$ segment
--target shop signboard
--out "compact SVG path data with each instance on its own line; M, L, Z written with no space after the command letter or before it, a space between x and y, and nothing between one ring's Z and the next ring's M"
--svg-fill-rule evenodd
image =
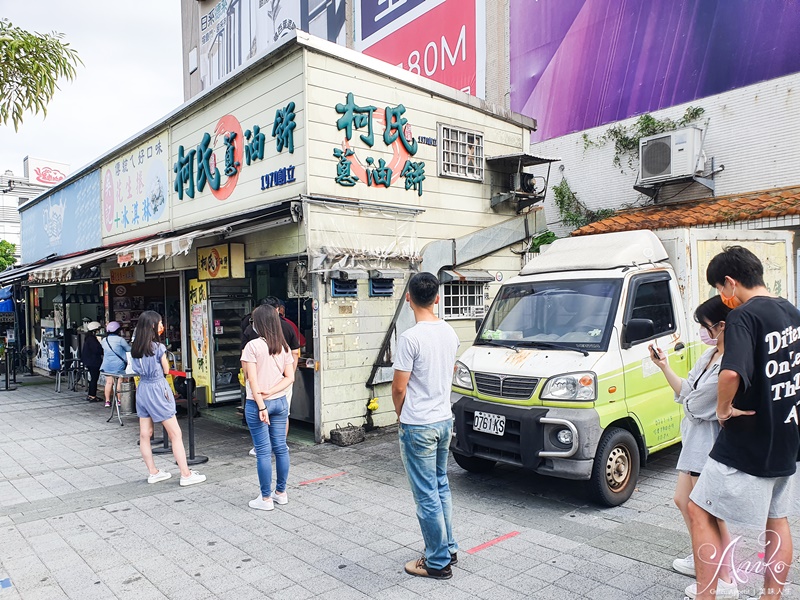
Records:
M296 29L308 32L318 37L345 45L345 0L328 0L324 1L298 0L285 1L267 0L219 0L205 3L200 13L199 28L198 66L200 73L200 90L207 89L229 74L268 52Z
M486 62L485 41L485 0L355 0L355 48L365 54L481 98L485 97Z
M236 243L226 243L197 249L197 258L198 280L245 278L244 261L244 245Z
M170 164L173 175L172 194L172 229L178 229L214 219L231 216L305 193L305 142L302 53L293 53L268 71L260 73L240 87L227 93L223 102L216 102L205 106L189 118L175 125L170 134Z
M100 170L95 170L38 201L31 203L20 211L21 229L21 264L32 263L53 254L61 256L102 246L100 226Z
M23 163L24 175L29 181L48 186L53 186L66 179L70 170L69 164L43 160L31 157L25 157Z
M126 267L114 268L110 270L110 282L112 285L123 284L127 284L139 282L143 282L145 280L144 265L131 265Z
M192 278L189 282L189 298L191 319L190 326L192 373L197 386L207 388L206 397L210 397L210 358L208 307L208 284Z
M164 229L163 224L168 222L169 215L168 142L168 133L164 131L138 146L127 151L105 164L101 169L102 191L102 233L104 241L115 241L139 237L149 229L155 232Z
M800 54L797 50L796 32L800 29L800 14L795 3L777 0L727 2L696 0L673 0L668 2L599 0L509 0L510 107L514 111L540 119L538 129L531 135L534 143L692 101L800 71Z
M350 189L358 184L379 188L389 188L395 184L422 196L425 173L425 162L413 159L418 149L418 144L413 135L412 127L403 104L381 108L360 103L353 92L348 92L344 102L335 105L333 114L339 115L335 122L337 129L343 132L341 144L333 147L332 154L337 161L332 175L337 185ZM389 160L379 157L377 153L385 154Z

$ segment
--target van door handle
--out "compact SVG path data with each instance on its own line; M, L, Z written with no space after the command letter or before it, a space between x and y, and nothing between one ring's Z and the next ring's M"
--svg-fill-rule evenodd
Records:
M679 342L675 345L674 349L676 352L681 351L685 349L685 345L681 342Z

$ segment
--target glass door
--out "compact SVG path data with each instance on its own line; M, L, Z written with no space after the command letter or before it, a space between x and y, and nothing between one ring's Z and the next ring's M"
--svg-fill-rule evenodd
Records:
M250 312L250 301L246 299L212 299L210 323L212 338L212 379L214 383L213 403L230 402L240 402L240 388L238 377L241 353L240 347L242 330L241 323L244 316Z

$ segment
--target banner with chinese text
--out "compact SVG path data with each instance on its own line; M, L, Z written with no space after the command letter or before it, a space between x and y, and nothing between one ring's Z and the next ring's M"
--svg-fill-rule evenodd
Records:
M104 241L108 238L123 238L130 232L138 232L151 226L157 226L168 222L169 214L169 195L168 162L169 150L167 133L164 132L137 147L116 158L103 166L101 171L102 191L102 233Z
M215 3L204 3L200 13L199 30L198 64L200 76L200 91L209 88L229 74L268 52L296 29L304 31L326 40L345 45L345 0L328 0L323 2L306 0L219 0Z
M189 282L189 299L191 316L190 329L192 372L197 388L203 386L207 388L206 397L210 399L210 354L208 321L208 290L207 283L192 278Z

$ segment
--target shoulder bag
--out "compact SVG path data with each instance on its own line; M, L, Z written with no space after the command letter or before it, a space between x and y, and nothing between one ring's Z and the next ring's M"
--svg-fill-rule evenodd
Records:
M124 358L117 353L112 346L108 340L108 337L105 340L109 348L118 358L124 362L126 366L125 371L126 375L134 375L138 374L133 370L133 359L130 351L126 352L126 358Z

